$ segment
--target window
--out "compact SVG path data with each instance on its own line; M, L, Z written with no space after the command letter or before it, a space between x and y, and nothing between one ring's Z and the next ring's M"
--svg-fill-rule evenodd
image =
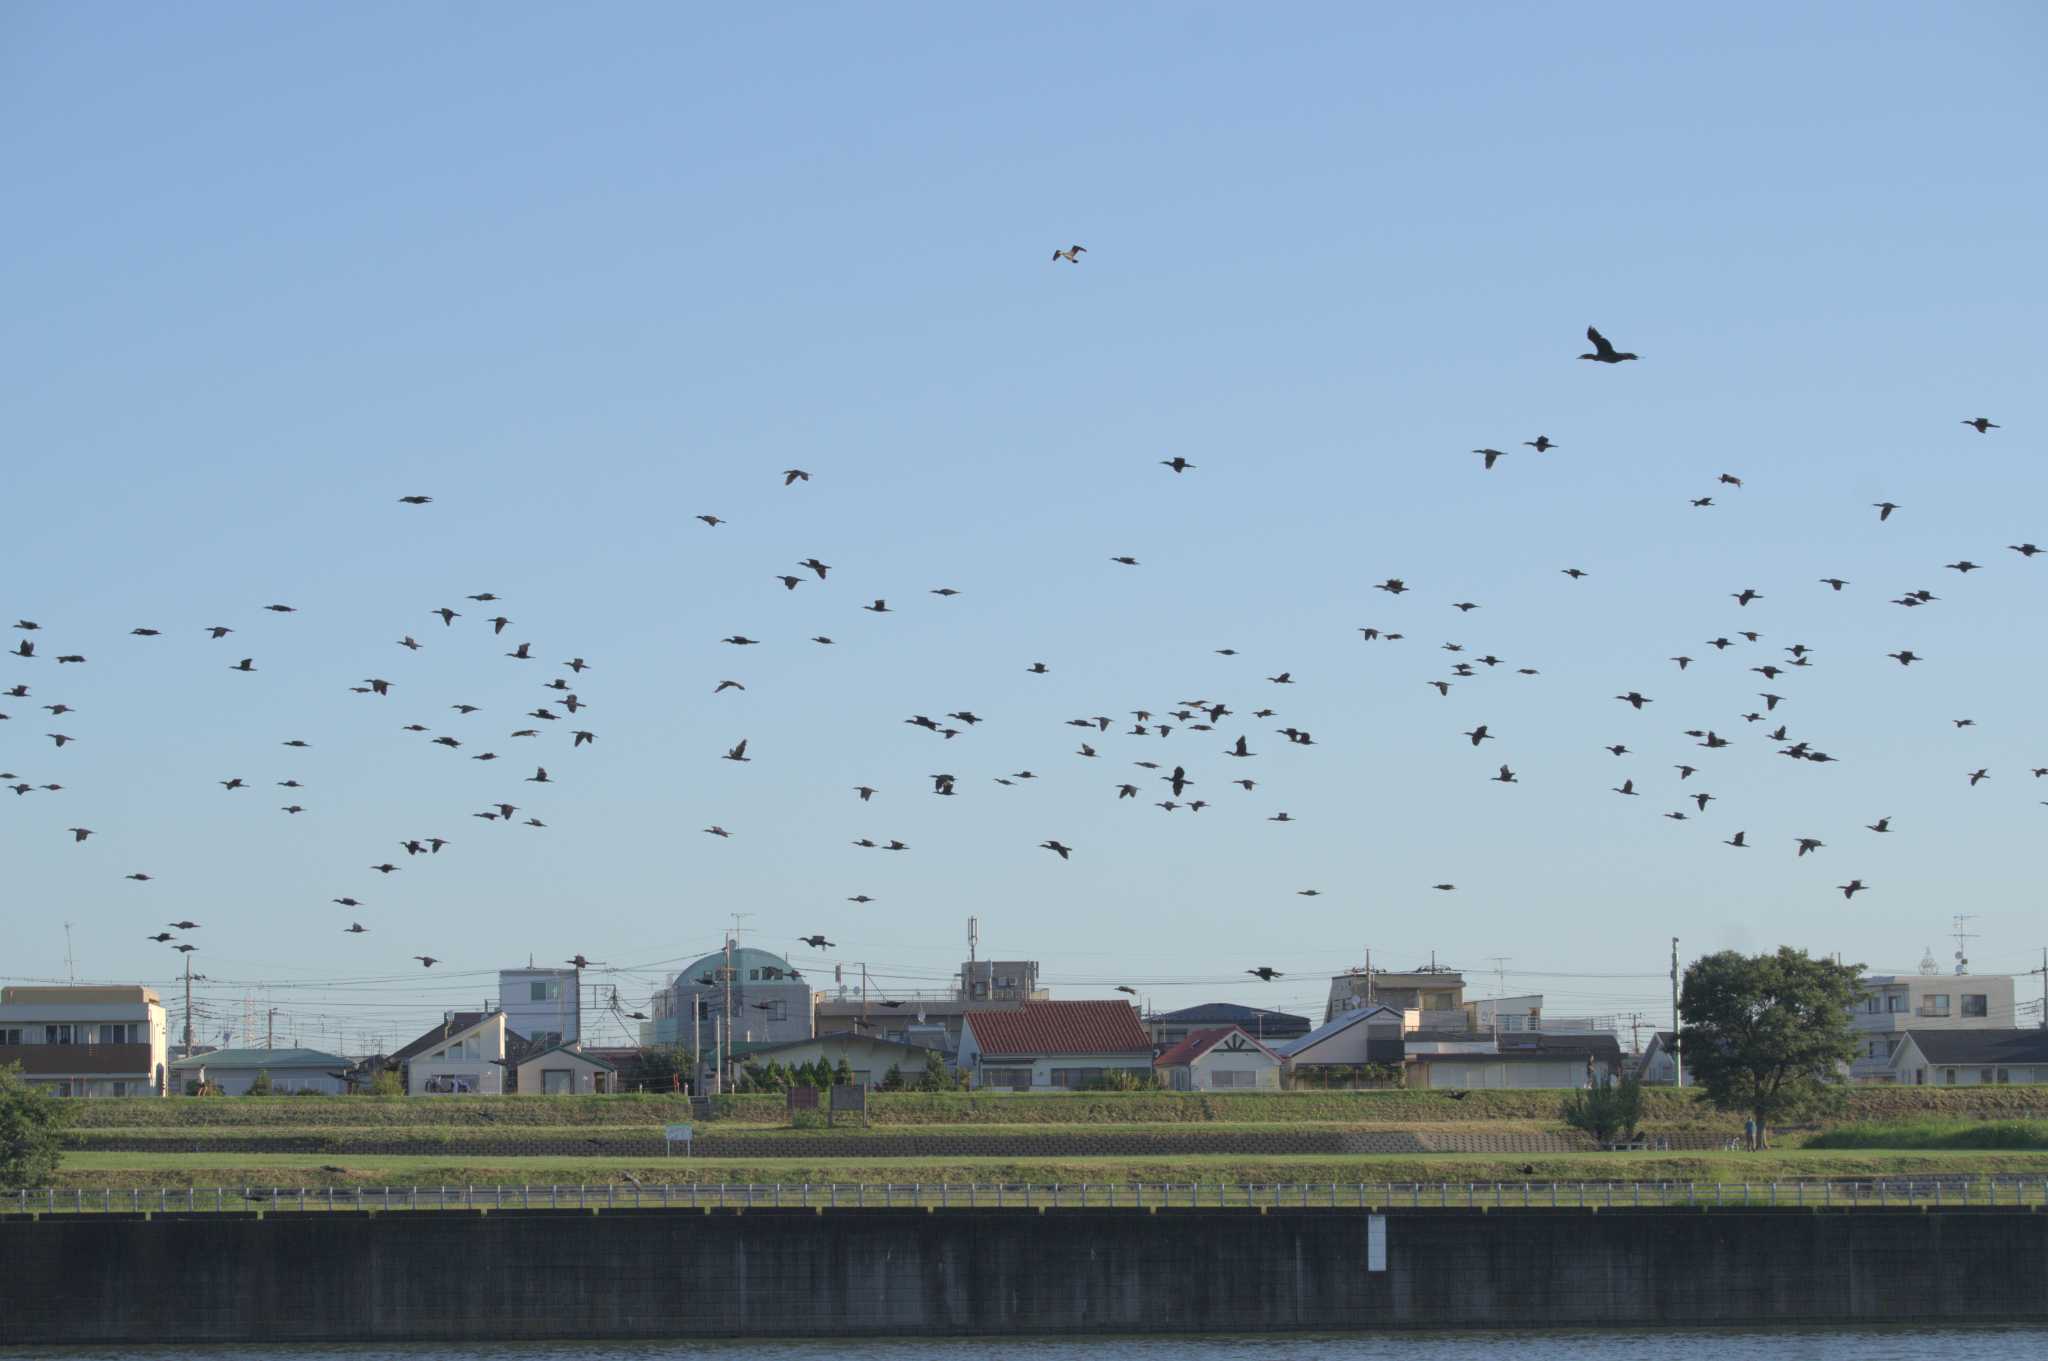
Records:
M1972 1017L1983 1018L1988 1016L1988 995L1980 994L1963 994L1961 998L1961 1015L1967 1018Z
M53 1024L44 1026L44 1043L54 1045L69 1045L74 1043L74 1027L69 1024Z
M2008 1084L2010 1081L2010 1070L2005 1068L1998 1068L1995 1072L1995 1082L1998 1084Z
M103 1023L97 1027L97 1042L103 1044L125 1044L141 1042L139 1025L126 1023Z
M1979 1071L1979 1085L1992 1085L1996 1080L1995 1070L1991 1068L1984 1068Z
M1880 1011L1880 997L1876 994L1870 994L1866 996L1864 1010L1869 1013L1876 1013Z
M1920 1015L1930 1017L1945 1017L1950 1015L1951 999L1948 994L1930 994L1923 997Z
M23 1044L23 1034L22 1029L18 1028L0 1028L0 1045L13 1045L17 1046Z
M1954 1068L1943 1068L1943 1085L1955 1085L1957 1077L1957 1070Z
M1909 997L1903 993L1893 993L1886 996L1886 1009L1889 1014L1905 1014L1909 1009Z
M530 982L529 1000L533 1002L557 1001L561 996L559 980L535 980Z
M787 1003L783 1001L775 1001L764 1004L764 1014L769 1021L782 1021L787 1019Z
M1104 1071L1101 1067L1091 1068L1057 1069L1051 1070L1050 1081L1052 1086L1069 1089L1080 1089L1099 1079Z
M129 1084L125 1081L115 1080L110 1085L111 1095L115 1097L126 1097L129 1093Z
M1257 1086L1258 1074L1255 1070L1240 1070L1218 1069L1211 1072L1211 1085L1216 1088L1253 1087Z

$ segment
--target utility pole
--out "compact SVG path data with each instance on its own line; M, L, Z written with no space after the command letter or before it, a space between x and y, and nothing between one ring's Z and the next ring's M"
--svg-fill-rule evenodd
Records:
M1501 1000L1505 995L1504 970L1505 963L1512 957L1494 956L1491 959L1495 966L1496 978L1496 990L1492 1014L1492 1034L1497 1044L1499 1029L1499 1008Z
M719 1070L721 1092L729 1064L732 1033L732 982L733 968L732 959L739 914L735 913L735 930L727 934L724 947L724 962L721 968L724 1004L722 1018L722 1032L715 1032L715 1041L721 1033Z
M1679 938L1673 937L1671 941L1670 973L1672 1009L1673 1055L1675 1079L1675 1086L1684 1087L1684 1073L1682 1059L1677 1046L1676 1039L1680 1024L1679 1005L1679 981L1678 950Z
M191 985L193 980L189 952L185 954L183 1043L184 1053L181 1057L190 1057L193 1051L194 1041Z
M275 1018L278 1008L272 1007L267 1010L266 1017L266 1040L265 1047L266 1051L274 1049L274 1042Z

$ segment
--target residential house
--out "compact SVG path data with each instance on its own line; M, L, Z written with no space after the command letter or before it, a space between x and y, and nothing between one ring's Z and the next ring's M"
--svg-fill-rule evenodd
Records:
M155 990L140 986L8 986L0 989L0 1065L19 1064L24 1080L57 1096L100 1097L157 1096L167 1093L169 1057L165 1011Z
M968 1010L1016 1010L1026 1002L1047 1000L1047 993L1038 987L1038 963L1030 961L964 961L953 988L882 993L868 988L857 978L849 980L840 968L835 968L835 991L821 996L815 1011L816 1034L857 1033L913 1045L940 1049L950 1057L958 1052L964 1017Z
M1347 971L1331 979L1324 1020L1328 1022L1345 1013L1376 1005L1406 1011L1455 1013L1462 1010L1464 983L1462 975L1453 970L1427 967L1407 972L1393 972L1368 968Z
M1346 1011L1304 1035L1271 1045L1295 1071L1304 1068L1355 1069L1370 1065L1401 1065L1405 1052L1403 1041L1404 1013L1383 1005Z
M170 1079L180 1093L187 1083L216 1085L226 1096L246 1095L259 1078L267 1076L272 1094L284 1095L302 1093L345 1094L349 1089L350 1060L341 1056L306 1048L255 1049L224 1048L170 1062Z
M1678 1053L1675 1031L1656 1031L1645 1047L1637 1063L1635 1071L1637 1079L1647 1085L1692 1085L1690 1074L1684 1072Z
M914 1083L924 1075L932 1055L944 1060L944 1052L936 1048L898 1042L866 1034L835 1032L804 1040L752 1044L734 1047L734 1067L741 1072L774 1061L788 1067L811 1065L821 1061L835 1070L844 1059L857 1085L878 1088L894 1069L906 1083Z
M503 1094L506 1063L518 1036L508 1028L505 1012L493 1011L482 1013L450 1013L443 1024L401 1049L393 1058L402 1060L407 1096L436 1095Z
M708 1055L721 1043L772 1042L809 1038L813 1033L813 986L789 960L764 949L736 946L705 956L672 976L668 986L652 998L652 1021L646 1034L654 1045L693 1047Z
M1270 1044L1303 1036L1312 1028L1308 1018L1282 1012L1228 1003L1210 1003L1147 1016L1145 1022L1155 1046L1162 1050L1177 1044L1196 1032L1221 1027L1238 1026L1254 1039Z
M617 1069L614 1064L599 1054L583 1050L579 1041L559 1042L527 1050L522 1057L505 1063L513 1069L516 1092L522 1094L561 1095L581 1095L604 1094L616 1090Z
M957 1063L959 1070L971 1073L976 1087L1019 1089L1083 1089L1117 1071L1142 1078L1152 1073L1153 1047L1133 1007L1122 1001L1041 1001L1026 1002L1014 1010L972 1009L965 1013Z
M1479 1041L1461 1041L1436 1050L1419 1046L1413 1037L1408 1037L1404 1076L1408 1087L1431 1088L1585 1089L1620 1072L1621 1054L1618 1038L1611 1034L1554 1035L1545 1033L1502 1034Z
M1890 1081L1906 1085L1964 1086L2015 1083L2048 1083L2048 1029L2026 1028L1924 1030L1917 1028L1906 1031L1891 1059Z
M510 1030L538 1046L574 1042L581 1039L581 995L577 969L529 967L499 970L499 1010L505 1014Z
M1176 1091L1279 1089L1284 1057L1236 1025L1196 1031L1159 1054L1152 1062L1163 1086Z
M1894 1080L1894 1059L1907 1030L1954 1030L2003 1031L2015 1023L2015 989L2013 977L2000 975L1951 975L1937 974L1871 975L1861 979L1862 995L1850 1012L1852 1026L1858 1033L1859 1052L1848 1073L1852 1081L1884 1082Z

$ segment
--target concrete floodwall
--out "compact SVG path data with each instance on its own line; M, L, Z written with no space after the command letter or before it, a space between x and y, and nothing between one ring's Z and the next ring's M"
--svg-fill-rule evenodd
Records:
M1352 1210L644 1210L41 1216L0 1220L0 1345L788 1336L909 1336L1700 1325L2048 1321L2048 1214L2024 1209L1935 1210L1393 1210L1379 1216Z

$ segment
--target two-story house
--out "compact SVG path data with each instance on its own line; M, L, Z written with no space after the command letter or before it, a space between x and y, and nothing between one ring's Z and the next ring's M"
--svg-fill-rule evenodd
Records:
M1869 975L1862 980L1862 996L1851 1012L1851 1022L1858 1034L1860 1050L1849 1072L1852 1081L1894 1082L1893 1060L1907 1030L2005 1030L2015 1026L2015 990L2012 976L1921 974L1915 975Z
M19 1064L24 1079L60 1096L97 1097L152 1096L165 1094L168 1077L167 1019L158 993L143 986L8 986L0 989L0 1064Z

